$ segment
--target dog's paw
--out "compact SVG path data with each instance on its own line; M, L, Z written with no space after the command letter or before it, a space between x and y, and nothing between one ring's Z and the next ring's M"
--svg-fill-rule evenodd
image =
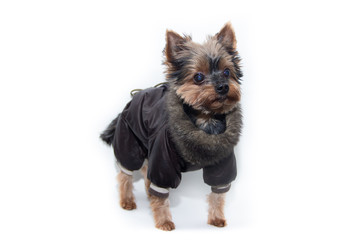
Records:
M128 210L132 210L137 208L135 207L137 207L135 202L132 200L128 199L126 200L120 201L120 205L123 209Z
M208 220L208 224L218 227L225 227L226 225L226 221L225 219L215 218L214 219L210 219Z
M156 225L156 227L162 230L166 231L170 231L175 229L175 224L171 221L167 221L161 224Z

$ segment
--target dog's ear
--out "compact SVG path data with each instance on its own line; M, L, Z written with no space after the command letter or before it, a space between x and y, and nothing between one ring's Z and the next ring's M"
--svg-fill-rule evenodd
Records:
M190 39L192 38L188 37L182 37L174 31L168 30L166 32L166 46L164 50L165 55L168 61L169 61L173 60L176 56L184 47L184 43Z
M230 22L229 22L225 24L225 25L220 31L220 32L215 35L215 37L221 44L227 48L227 49L232 50L236 49L236 40L235 33L232 26Z

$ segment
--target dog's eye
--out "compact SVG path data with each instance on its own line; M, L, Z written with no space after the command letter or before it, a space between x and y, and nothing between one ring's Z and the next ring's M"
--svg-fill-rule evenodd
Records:
M223 72L223 74L225 77L229 77L230 75L230 70L229 69L225 69Z
M205 76L201 73L196 73L198 74L195 74L194 78L194 82L198 84L202 83L203 79L204 81Z

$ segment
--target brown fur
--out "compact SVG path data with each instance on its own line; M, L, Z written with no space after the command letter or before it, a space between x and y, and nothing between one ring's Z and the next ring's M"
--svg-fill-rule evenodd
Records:
M196 126L205 125L210 123L213 119L212 120L212 116L211 114L199 113L201 114L197 115L196 124Z
M205 113L209 113L209 112L222 114L230 112L236 105L240 100L241 96L240 89L239 85L232 80L229 81L229 92L225 98L220 97L216 92L212 84L206 84L198 85L194 84L192 79L183 84L177 88L176 93L184 102L192 106L194 109L202 111Z
M148 197L149 199L150 197L149 190L148 192L151 183L149 179L147 177L147 171L148 167L146 163L141 169L141 172L144 178L145 186L145 190Z
M148 191L150 186L150 182L147 177L147 170L148 168L146 164L142 167L141 171L144 178L145 184L145 189L148 197L150 201L150 205L152 210L155 223L156 227L162 230L169 231L175 229L175 225L172 221L172 219L169 207L169 202L168 198L161 198L154 196L150 195Z
M219 33L212 37L208 37L207 41L203 45L193 42L189 36L182 37L173 31L167 31L167 44L164 51L166 58L164 63L167 67L166 73L170 83L174 83L173 88L178 96L186 103L195 109L209 113L225 114L231 111L240 100L241 96L240 87L236 80L241 76L241 72L237 66L240 60L237 56L235 35L232 26L228 22ZM219 58L217 69L221 72L226 69L230 69L229 84L229 93L225 96L219 96L215 91L214 86L211 80L212 69L209 62L209 58ZM200 84L194 83L194 76L198 73L202 73L205 77L204 81ZM181 78L172 79L174 75L180 74Z
M150 205L152 210L155 223L156 227L162 230L170 231L174 229L175 229L175 225L172 221L172 217L170 212L169 203L169 199L167 198L161 198L151 195L150 198Z
M130 210L136 209L135 196L134 198L133 191L133 187L132 176L128 175L121 171L120 171L117 177L118 182L119 186L120 200L120 205L123 209Z
M213 225L218 227L222 227L226 226L226 221L224 215L225 195L225 193L220 194L214 193L210 193L208 196L209 209L208 210L208 224Z
M186 42L187 41L191 41L191 37L187 36L186 35L183 39L180 35L173 31L169 30L167 30L166 33L166 40L167 44L164 50L164 53L167 59L173 59L174 57L174 52L176 52L179 45L180 45Z
M167 110L169 114L169 131L181 156L192 164L199 164L204 166L216 164L225 156L229 155L238 141L242 124L241 109L239 103L241 96L239 81L242 75L239 65L240 59L236 50L236 38L232 26L228 23L214 37L209 37L203 45L193 42L190 36L182 36L172 31L166 31L166 46L164 50L166 73L170 88L167 98ZM155 226L160 229L168 231L175 229L170 211L168 198L162 198L149 194L150 181L147 177L147 164L140 169L144 177L145 187L153 214ZM185 102L194 109L200 112L196 121L196 125L206 124L212 121L215 114L226 114L226 131L220 134L208 134L201 130L190 121L183 108ZM224 215L225 193L210 193L207 199L209 204L208 217L208 224L220 227L226 226L226 221ZM128 211L136 208L133 190L132 176L120 171L117 178L119 183L120 201L120 206ZM214 88L225 81L229 88L228 93L220 92ZM204 76L204 81L195 83L194 76L200 73ZM109 134L102 136L109 143L112 136L108 136L114 128L110 128ZM224 73L224 69L229 69L230 75Z
M230 23L227 23L221 30L220 32L215 35L215 36L217 39L219 41L224 45L230 48L235 49L237 43L233 27L232 26Z

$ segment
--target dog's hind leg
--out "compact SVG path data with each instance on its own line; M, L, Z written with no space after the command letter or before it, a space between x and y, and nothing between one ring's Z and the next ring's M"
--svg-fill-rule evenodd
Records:
M133 179L132 175L127 174L122 171L120 171L117 177L118 183L119 183L120 201L120 205L123 209L130 210L136 209L136 207L135 198L133 194L133 183L132 179Z
M226 226L226 222L224 214L225 194L226 193L216 193L212 192L208 197L209 208L208 215L208 224L213 225L218 227L222 227Z
M147 169L148 171L147 160L141 169L141 172L144 178L145 186L145 190L148 197L150 198L149 189L151 183L149 179L147 177Z

